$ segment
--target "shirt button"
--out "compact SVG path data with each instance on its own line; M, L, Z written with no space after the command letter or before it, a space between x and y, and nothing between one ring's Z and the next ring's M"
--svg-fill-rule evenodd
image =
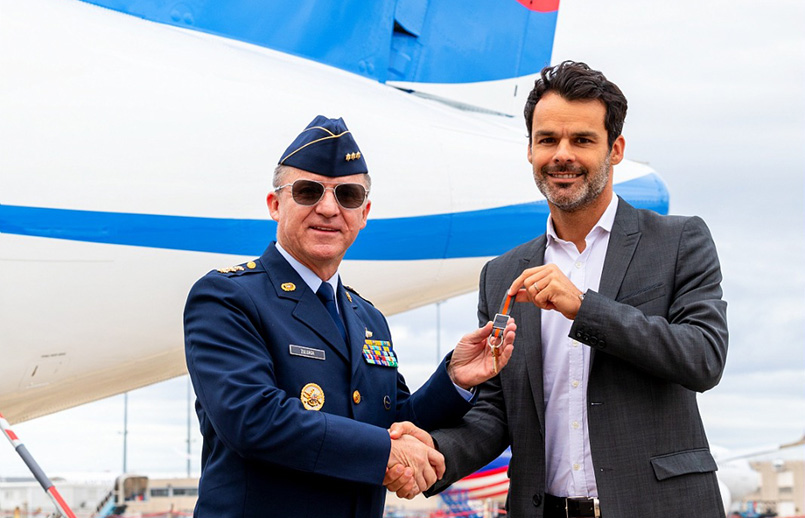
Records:
M580 465L576 463L574 464L573 465L573 469L574 471L578 471L580 469Z
M584 263L580 261L575 263L575 267L578 269L582 268L584 265Z
M577 388L579 386L579 382L578 380L574 380L572 383L572 387L575 388Z
M572 423L572 427L575 429L578 429L580 425L579 424L577 421L573 421Z
M357 390L356 389L353 393L353 400L355 404L359 404L361 401L361 395L359 391Z
M580 342L574 339L574 340L571 341L572 346L577 348Z

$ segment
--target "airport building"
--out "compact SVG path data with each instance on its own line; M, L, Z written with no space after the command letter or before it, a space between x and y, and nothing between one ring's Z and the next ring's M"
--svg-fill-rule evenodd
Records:
M108 516L167 518L191 516L198 493L198 478L149 478L141 475L125 474L113 480L91 480L71 481L56 477L52 481L77 518L104 518ZM0 518L24 518L49 516L54 510L54 506L37 481L32 478L0 478Z
M749 464L759 473L762 481L759 490L747 497L744 504L753 505L758 513L774 512L780 517L800 517L805 516L805 460L768 460L764 461L754 461Z
M54 505L37 481L31 477L0 478L0 517L4 518L9 517L47 516L54 511ZM52 481L62 496L69 504L78 517L89 517L94 511L98 502L108 493L113 481L91 480L71 481L55 476Z
M79 518L101 517L122 512L124 517L145 513L153 517L168 517L191 516L197 495L198 478L178 478L152 479L138 475L123 475L114 480L86 480L76 481L54 478L53 482ZM781 518L805 518L805 460L776 460L751 461L750 466L761 475L761 487L754 493L749 495L742 503L740 516L777 516ZM27 518L33 516L46 516L53 511L53 505L36 480L30 478L0 478L0 518ZM408 516L426 516L431 506L422 499L411 502L399 500L390 495L387 510L395 511L389 515Z

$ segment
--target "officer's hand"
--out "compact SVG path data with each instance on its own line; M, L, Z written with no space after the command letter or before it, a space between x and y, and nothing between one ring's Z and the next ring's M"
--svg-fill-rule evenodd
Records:
M448 373L453 383L463 388L468 389L474 387L496 375L492 350L489 346L487 340L492 332L492 325L490 321L487 325L462 337L455 348L448 367ZM513 352L513 344L516 332L516 325L513 318L509 319L503 335L503 341L499 349L498 370L502 369L508 362Z
M443 456L436 450L424 444L417 439L410 435L402 435L401 437L391 440L391 449L387 467L392 468L398 464L412 468L416 487L412 492L412 497L433 485L437 480L443 476L445 469Z
M516 302L531 302L541 309L560 311L567 319L574 320L581 306L581 292L560 269L557 265L552 263L545 265L527 269L511 284L508 295L516 295Z
M394 492L401 498L412 499L416 494L415 489L417 488L412 469L399 464L387 469L383 484L389 491ZM393 423L389 431L390 436L392 440L398 439L403 435L410 435L429 447L434 449L434 443L431 436L425 431L417 427L409 421Z
M399 498L410 499L414 498L419 492L414 476L414 472L412 468L403 466L402 464L398 464L386 470L386 474L384 478L383 485L390 491L395 493Z

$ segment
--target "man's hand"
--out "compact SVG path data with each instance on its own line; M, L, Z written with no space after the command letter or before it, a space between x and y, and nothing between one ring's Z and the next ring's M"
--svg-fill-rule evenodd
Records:
M508 292L509 295L516 295L516 302L531 302L541 309L560 311L569 320L574 320L581 306L581 292L556 265L552 264L526 269L512 284Z
M418 427L409 421L404 421L402 422L395 422L389 429L389 433L392 440L397 439L404 435L410 435L417 439L424 444L431 448L435 448L433 440L430 434L424 430Z
M418 429L412 423L407 423L408 426L391 433L391 450L384 483L390 490L397 492L398 496L410 499L430 487L443 476L445 470L444 457L432 447L433 443L428 435L429 445L416 438L415 431L410 434L404 433L405 429L415 429L427 436L427 433Z
M390 491L396 493L399 498L411 499L421 492L418 487L414 475L414 469L398 464L388 468L384 480L383 484ZM434 448L434 444L430 435L425 431L417 427L411 422L406 421L402 422L393 423L389 431L392 441L398 439L404 435L409 435L415 438L430 448Z
M463 336L454 349L448 368L448 373L453 383L467 390L480 384L496 375L492 350L488 345L487 340L492 332L492 323L490 322L483 327ZM503 334L503 339L500 345L499 370L507 364L513 352L513 343L515 338L516 326L514 319L509 318L508 322Z

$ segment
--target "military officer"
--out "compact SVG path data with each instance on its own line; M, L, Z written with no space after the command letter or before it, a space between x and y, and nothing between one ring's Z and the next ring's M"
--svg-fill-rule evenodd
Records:
M413 494L431 485L445 470L440 453L407 435L392 441L387 430L393 422L409 421L426 430L454 424L475 402L474 387L493 375L493 361L486 343L492 324L465 335L422 388L411 394L399 372L387 321L375 307L341 282L337 269L346 251L366 223L371 204L368 198L370 181L365 159L343 120L318 116L285 151L274 174L274 189L267 197L269 212L277 224L277 239L258 260L208 273L191 289L185 310L186 361L197 397L196 408L203 436L202 467L196 518L296 517L381 517L385 498L383 479L411 477L408 488ZM511 319L504 334L501 365L505 365L512 354L515 326Z

